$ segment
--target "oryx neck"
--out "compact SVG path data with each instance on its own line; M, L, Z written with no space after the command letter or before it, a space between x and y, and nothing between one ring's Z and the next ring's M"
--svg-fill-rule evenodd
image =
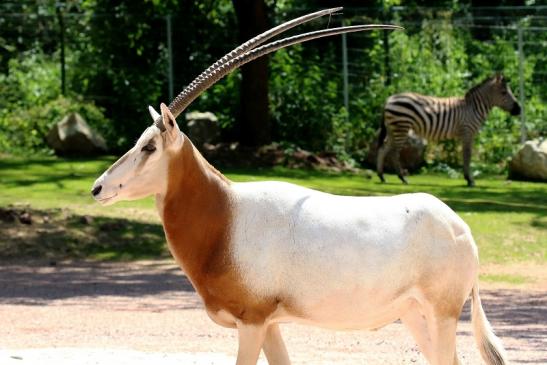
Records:
M170 250L184 270L199 292L206 271L210 271L210 265L214 265L218 270L222 270L222 259L228 248L228 239L232 216L231 209L231 189L229 180L212 167L201 155L186 137L181 149L173 155L169 163L167 191L163 200L162 220Z

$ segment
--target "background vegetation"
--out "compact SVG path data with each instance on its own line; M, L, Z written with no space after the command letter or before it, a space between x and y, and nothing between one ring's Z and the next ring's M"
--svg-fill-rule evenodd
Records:
M404 25L406 32L374 32L348 36L350 108L344 108L340 37L322 40L277 52L269 58L269 116L272 140L317 151L334 151L341 158L361 164L376 134L384 100L392 93L409 90L441 96L458 95L494 72L502 72L512 80L513 91L518 94L517 24L524 28L524 67L527 129L529 138L546 135L547 58L545 29L547 9L531 1L493 1L484 9L478 1L436 1L393 0L389 1L339 1L335 5L346 4L345 14L300 27L297 32L340 24L386 22ZM106 137L113 154L127 149L149 122L145 106L168 102L166 16L172 18L175 93L206 67L238 43L238 21L231 0L151 0L147 1L105 0L30 1L2 1L0 13L0 151L12 154L51 153L44 143L45 132L68 111L78 111ZM520 131L519 119L494 110L478 139L475 169L500 172L505 169L507 159L519 145ZM217 114L223 127L223 138L228 141L240 139L240 88L241 74L236 71L192 104L191 110L209 110ZM329 1L284 1L265 1L267 20L271 25L334 4ZM434 165L442 161L452 166L460 165L457 143L446 142L429 148L428 161ZM66 71L66 92L61 91L61 27L64 31ZM256 116L258 127L264 118Z

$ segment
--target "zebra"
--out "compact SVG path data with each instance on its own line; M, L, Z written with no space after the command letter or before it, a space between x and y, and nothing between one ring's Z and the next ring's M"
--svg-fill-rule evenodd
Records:
M469 170L473 140L493 107L497 106L515 116L521 114L521 108L509 87L507 79L502 75L498 74L487 79L468 90L464 97L452 97L442 98L412 93L403 93L392 95L386 100L378 143L377 166L377 173L381 181L386 182L383 175L385 155L392 149L396 150L394 164L399 178L403 183L408 184L401 167L399 152L407 137L410 128L418 135L429 140L440 140L458 138L463 142L463 148L464 176L469 187L474 186L474 180Z

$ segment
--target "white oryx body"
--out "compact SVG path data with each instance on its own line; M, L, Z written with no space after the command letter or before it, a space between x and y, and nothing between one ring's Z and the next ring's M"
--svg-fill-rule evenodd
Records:
M375 329L399 319L413 300L421 301L426 289L417 286L425 282L438 281L440 291L457 292L463 304L475 282L478 266L477 251L467 226L446 204L427 194L408 194L391 197L352 197L332 195L281 182L253 182L233 184L234 200L234 217L230 240L233 258L246 285L256 295L289 297L305 318L278 313L279 319L305 322L336 329Z
M337 329L375 329L399 319L409 329L427 360L434 365L458 364L455 344L456 326L464 303L471 294L474 332L483 359L490 365L505 365L503 348L491 330L480 302L477 273L478 267L477 249L467 226L449 207L428 194L408 194L391 197L345 197L328 194L282 182L232 183L210 165L180 130L175 119L192 100L230 71L249 61L282 47L318 37L389 26L356 26L327 29L287 38L255 48L273 35L306 21L340 10L336 8L313 13L278 26L250 40L228 54L195 79L169 106L161 103L161 115L149 107L154 124L143 133L135 145L94 182L92 196L103 205L154 195L170 250L203 301L208 314L217 324L238 329L239 339L237 365L254 365L262 348L270 364L285 365L290 363L278 326L279 322L294 321Z

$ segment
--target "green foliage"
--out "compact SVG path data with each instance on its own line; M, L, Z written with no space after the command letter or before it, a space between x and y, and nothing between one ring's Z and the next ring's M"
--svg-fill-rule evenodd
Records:
M59 67L52 57L40 52L29 51L22 54L20 58L12 58L9 63L9 68L6 75L0 74L0 131L0 151L18 154L51 153L45 142L45 137L53 124L59 121L70 112L79 112L91 126L103 134L108 141L112 141L112 130L104 116L102 109L97 107L93 102L85 101L79 96L64 97L60 95Z
M0 114L0 128L3 132L0 136L0 151L14 154L29 155L40 153L46 153L48 154L52 152L45 144L45 137L53 125L58 122L66 115L72 112L78 112L88 123L92 128L98 131L108 140L112 140L111 129L101 109L91 102L87 102L77 99L67 98L60 96L44 104L42 104L10 110L10 111Z
M270 79L271 116L276 129L276 135L281 140L298 144L302 147L314 150L321 150L333 146L333 130L339 111L338 83L327 76L329 71L333 72L332 67L334 56L330 49L321 57L313 50L299 46L279 51L272 56Z
M28 107L35 105L41 105L55 98L60 93L60 69L57 62L39 50L30 50L20 55L20 57L10 59L8 65L8 69L6 74L0 74L0 103L0 110L4 110L9 108Z
M95 108L82 100L93 100L97 106L89 121L104 133L115 154L126 149L150 122L145 106L168 102L166 16L171 14L173 35L174 84L176 94L206 67L237 44L236 20L231 0L175 0L129 1L93 0L56 2L47 0L35 3L27 2L0 5L5 12L0 14L0 28L9 30L0 35L0 123L7 132L0 136L0 149L14 151L13 143L35 150L43 150L43 131L50 122L21 121L30 118L35 120L55 117L40 110L59 97L60 82L58 5L65 22L68 100L76 100L73 109ZM500 18L505 28L467 28L460 23L484 12L458 2L442 1L442 7L422 8L433 2L395 1L373 1L364 19L362 9L346 8L343 19L357 23L393 22L405 25L406 31L387 32L377 31L348 36L349 58L349 109L343 109L341 51L340 37L315 41L280 51L270 56L270 110L275 140L313 150L330 150L345 160L363 162L376 136L386 98L393 93L411 91L440 96L457 96L495 72L502 72L511 79L514 93L518 96L518 77L519 65L516 29L512 29L514 17ZM545 32L541 32L541 17L521 19L524 31L526 123L529 138L547 135L547 99ZM476 141L474 159L477 172L503 171L520 142L520 119L497 110L491 114ZM239 95L240 73L234 72L205 93L192 104L190 110L212 110L219 118L225 140L235 139L240 99ZM317 3L312 1L268 1L271 24L277 24L316 8ZM427 159L433 166L444 162L456 169L461 163L460 145L452 141L429 144ZM298 27L298 33L335 24L341 18L334 17ZM25 142L12 142L18 136L11 126L15 124L29 128ZM54 108L68 110L66 101L57 101ZM22 17L9 17L9 12L20 13Z

